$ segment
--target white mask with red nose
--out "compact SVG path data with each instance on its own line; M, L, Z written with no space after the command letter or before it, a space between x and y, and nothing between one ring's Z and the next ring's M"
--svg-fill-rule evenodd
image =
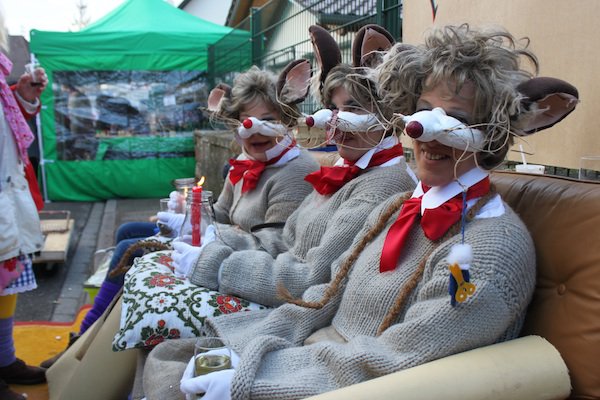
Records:
M476 129L470 128L465 124L454 117L448 116L442 108L437 107L432 110L424 110L408 116L400 116L405 124L405 133L410 137L416 140L423 142L437 141L442 144L459 150L472 152L481 151L485 140L483 131Z
M242 122L237 131L239 136L243 139L246 139L257 133L264 136L275 137L287 135L288 129L284 124L269 121L264 121L253 117L249 117Z

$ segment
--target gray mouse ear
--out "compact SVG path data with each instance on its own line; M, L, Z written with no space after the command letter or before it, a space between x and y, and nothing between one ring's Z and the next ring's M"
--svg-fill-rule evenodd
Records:
M317 25L313 25L309 27L309 32L314 51L315 59L319 71L315 78L318 79L318 93L321 94L323 84L330 70L341 63L341 52L337 43L328 31Z
M207 106L208 110L214 112L218 111L220 107L221 101L225 98L229 98L231 94L231 88L229 85L221 83L211 90L208 97Z
M310 81L312 72L310 62L305 59L299 59L289 63L279 76L277 84L277 92L279 101L285 104L296 104L304 100L308 93L310 86Z
M524 96L522 102L526 110L538 110L533 112L531 117L527 117L524 121L516 121L524 135L529 135L550 127L561 121L574 110L579 100L578 90L574 86L567 82L556 78L548 77L536 77L522 83L517 86L518 91Z
M396 43L393 37L387 30L380 26L375 24L369 24L362 27L357 33L352 45L352 63L354 67L374 67L382 62L382 53L390 49Z

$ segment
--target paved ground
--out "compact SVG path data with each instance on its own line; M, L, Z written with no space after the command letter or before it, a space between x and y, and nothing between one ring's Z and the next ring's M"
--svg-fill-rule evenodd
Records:
M75 223L69 246L66 262L59 264L34 264L38 286L36 290L19 295L15 317L16 321L45 321L72 322L79 308L88 301L87 294L83 289L83 284L94 271L94 253L99 249L114 246L114 231L122 222L146 220L158 211L159 203L158 199L120 199L103 202L51 202L46 204L45 210L69 210Z

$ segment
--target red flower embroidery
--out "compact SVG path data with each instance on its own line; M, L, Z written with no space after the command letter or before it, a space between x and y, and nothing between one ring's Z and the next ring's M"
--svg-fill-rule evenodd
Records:
M149 326L141 328L141 334L143 341L145 347L152 347L162 342L166 339L179 339L181 335L179 330L173 328L169 329L165 328L166 324L166 320L159 320L157 324L155 329Z
M177 279L170 275L155 274L150 280L149 285L151 286L164 287L168 287L176 284L177 283Z
M158 334L153 334L155 335L152 335L144 341L145 346L149 346L152 347L157 345L165 340L166 339L162 336Z
M217 297L216 300L220 310L225 314L232 313L239 311L243 308L239 299L231 296L222 295Z
M160 256L158 260L158 263L166 266L170 268L172 268L172 264L173 260L170 255L164 255L164 254Z

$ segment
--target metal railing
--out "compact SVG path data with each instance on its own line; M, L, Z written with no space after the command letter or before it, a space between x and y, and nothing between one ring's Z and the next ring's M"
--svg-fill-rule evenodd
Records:
M226 36L209 49L209 84L214 85L220 82L231 83L235 75L254 65L279 73L291 60L305 58L313 63L314 59L313 51L308 32L309 25L318 24L329 30L340 47L342 54L342 62L351 62L351 46L354 35L358 29L366 24L375 23L385 27L397 40L401 41L401 0L272 0L259 8L252 8L249 16L234 28L249 31L251 36L249 41L242 44L232 45L233 41ZM302 111L312 113L317 105L310 97L302 105Z

